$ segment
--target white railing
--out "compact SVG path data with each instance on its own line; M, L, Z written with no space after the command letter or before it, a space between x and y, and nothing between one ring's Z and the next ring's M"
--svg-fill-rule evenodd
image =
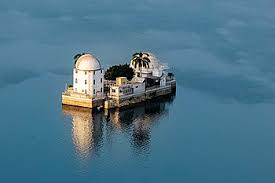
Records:
M85 94L77 93L72 90L67 90L63 92L62 91L62 95L68 96L82 98L89 99L93 98L89 95Z

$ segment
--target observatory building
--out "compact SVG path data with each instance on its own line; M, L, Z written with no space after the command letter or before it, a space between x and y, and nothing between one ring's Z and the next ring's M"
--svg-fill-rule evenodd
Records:
M99 60L94 56L86 53L82 53L75 56L74 60L73 75L73 85L68 86L62 94L62 104L75 106L86 107L91 108L101 106L104 101L104 71L101 65Z
M76 58L73 71L73 79L74 83L73 84L73 88L74 92L79 93L90 95L92 97L102 97L103 95L103 90L104 84L103 82L104 72L98 59L94 56L90 54L85 54Z
M129 65L134 70L134 77L130 82L125 76L117 77L115 81L104 79L104 71L99 60L94 55L86 53L78 54L74 57L73 74L73 84L66 87L64 92L62 94L62 104L67 105L84 107L89 108L107 108L105 109L127 106L158 97L172 94L175 90L176 86L176 80L173 74L167 72L168 67L161 63L159 61L153 54L146 52L134 53Z

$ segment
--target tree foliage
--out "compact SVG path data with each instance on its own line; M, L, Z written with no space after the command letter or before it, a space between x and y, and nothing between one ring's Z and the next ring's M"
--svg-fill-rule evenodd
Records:
M145 52L139 52L141 53L137 53L133 54L133 57L131 61L132 64L135 68L139 67L140 69L143 65L144 68L149 68L150 59L149 58L149 54Z
M80 56L87 54L83 52L84 53L79 53L74 56L74 63L76 64L77 61L79 57L82 57Z
M106 70L108 71L106 71L104 76L106 80L115 80L117 76L118 77L127 77L128 80L131 80L132 79L134 75L134 70L128 66L130 65L128 64L119 64L121 65L117 65L111 66L111 67Z

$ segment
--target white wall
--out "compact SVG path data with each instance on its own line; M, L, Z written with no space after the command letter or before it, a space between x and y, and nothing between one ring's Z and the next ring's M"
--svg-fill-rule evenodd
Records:
M134 84L133 84L132 88L133 86L133 93L135 94L145 92L145 83L136 83Z
M163 72L163 74L161 78L160 79L160 86L165 86L166 85L167 73Z
M163 70L159 69L153 69L152 75L157 77L161 77L161 76L163 72Z
M85 85L85 80L88 80L89 76L88 77L89 73L88 72L85 76L85 72L83 71L78 70L74 68L73 71L73 84L74 92L81 93L85 93L85 89L88 95L89 93L89 86L87 85Z
M73 74L73 84L74 92L91 95L92 97L99 96L103 96L104 92L104 72L103 69L101 74L101 70L91 71L86 71L78 70L75 68L74 67ZM95 79L95 83L94 85L94 81ZM77 78L77 83L76 81ZM86 79L86 84L85 82Z
M101 70L94 71L93 75L93 79L91 82L92 86L93 84L93 88L95 91L95 93L93 93L93 96L103 96L104 94L104 73L103 69ZM94 80L95 80L95 84L94 85L94 81L93 81ZM92 92L94 92L93 90Z
M127 85L117 86L111 86L110 89L110 95L113 96L120 96L132 94L132 85L130 84L125 84Z
M111 86L110 89L110 95L113 96L119 96L119 87L117 86Z

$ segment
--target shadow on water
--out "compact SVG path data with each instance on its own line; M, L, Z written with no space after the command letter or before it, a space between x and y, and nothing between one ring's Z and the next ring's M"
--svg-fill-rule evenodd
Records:
M91 156L95 155L99 156L104 144L112 143L112 138L116 135L122 135L122 138L126 137L132 150L139 155L148 154L150 151L150 147L151 131L154 126L157 125L160 120L169 113L169 106L173 101L175 97L175 93L169 97L154 99L130 108L108 110L97 112L90 109L62 105L63 114L71 117L72 127L72 140L74 144L76 152L81 161L87 161Z

